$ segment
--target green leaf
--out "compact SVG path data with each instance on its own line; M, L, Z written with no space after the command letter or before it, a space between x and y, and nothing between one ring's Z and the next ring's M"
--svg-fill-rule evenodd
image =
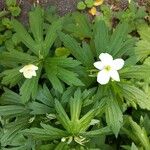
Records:
M9 105L7 106L0 106L0 115L3 116L14 115L25 114L26 112L26 111L25 107L21 106L13 105Z
M125 130L124 130L133 141L137 142L138 145L140 143L143 147L145 150L149 150L150 144L150 142L147 134L144 127L140 127L135 121L133 121L131 117L128 117L127 120L127 124L125 124ZM136 139L134 138L135 136L136 138Z
M18 85L18 83L22 78L20 71L19 73L19 68L15 68L15 69L6 70L1 73L4 75L4 76L1 83L5 85L10 85L10 87L12 87L16 85L17 83Z
M123 84L121 85L122 89L122 93L125 98L126 99L130 101L131 100L135 101L142 109L145 109L150 110L150 99L148 95L146 95L143 91L136 87L131 85L125 84Z
M32 77L32 79L26 79L20 89L20 91L21 99L23 103L27 103L30 99L30 98L35 99L36 97L37 92L38 88L38 82L39 78L37 75L36 77Z
M63 87L61 82L57 76L57 69L58 71L57 66L49 65L51 64L46 63L44 66L46 73L47 77L51 83L54 89L60 92L61 94L63 91Z
M110 49L106 52L112 53L111 54L116 57L119 52L122 48L124 42L126 41L129 30L128 29L128 25L127 23L124 23L120 24L117 26L110 39L109 48Z
M68 69L72 68L77 67L81 64L79 61L75 60L74 59L70 57L69 58L62 56L64 57L55 57L49 58L51 57L47 58L48 63L54 65L58 65L56 66L62 67L67 69L68 67Z
M50 113L54 112L54 108L52 108L44 104L37 102L33 102L29 104L29 107L31 110L30 114L36 115Z
M83 1L79 1L81 2L78 2L77 7L77 9L82 10L84 10L86 7L85 3Z
M117 137L123 122L123 115L121 110L117 102L118 101L114 101L116 100L112 98L109 100L108 101L106 111L106 118L107 124L111 129L115 135Z
M96 111L95 109L92 109L86 113L79 121L79 127L78 127L80 132L81 130L82 132L86 130L89 126L90 123L92 119L94 119Z
M18 37L31 51L38 56L39 54L39 50L37 49L37 45L35 41L34 41L30 35L20 22L16 21L18 20L13 19L12 22L14 28L16 32Z
M44 129L38 128L36 128L26 129L21 132L25 135L31 136L35 139L41 140L41 141L45 140L49 140L60 139L63 137L66 137L68 135L65 131L52 127L52 126L41 123L41 125L43 128Z
M66 48L64 47L60 47L55 50L55 54L57 57L66 56L66 57L70 55L70 51Z
M92 68L90 67L94 65L93 64L95 60L94 61L94 56L90 47L86 42L83 42L82 45L82 55L84 58L82 61L83 64L87 67Z
M71 86L73 85L76 86L84 86L84 84L77 78L78 76L79 75L75 73L66 69L65 69L58 67L58 71L57 75L59 78L60 79L66 83L67 84Z
M65 150L69 150L69 147L67 143L60 142L55 148L54 150L63 150L61 149Z
M44 23L43 17L44 13L43 15L44 12L43 9L38 6L39 7L35 7L35 10L34 10L29 13L29 17L30 27L33 34L34 38L37 43L37 44L41 44L43 41L43 21Z
M77 12L75 12L75 14L74 12L70 18L70 16L64 21L67 22L64 27L64 29L70 33L74 36L81 39L90 38L92 38L91 25L88 17L85 15L81 13Z
M21 8L18 6L11 6L9 7L8 8L8 9L11 13L11 15L16 17L19 16L20 12L21 12Z
M56 21L51 24L53 25L50 25L47 31L47 32L45 39L43 47L44 45L44 56L47 56L52 45L56 39L57 37L57 32L61 30L62 29L63 19L61 19L63 18L59 19Z
M100 20L97 22L96 22L95 26L94 30L95 29L94 39L96 51L97 57L97 59L102 52L106 52L108 48L109 38L109 29L106 25L104 21Z
M7 145L11 145L13 147L17 146L24 145L25 139L23 136L21 136L19 132L23 129L27 127L28 125L28 119L30 118L26 117L24 117L16 119L14 122L11 122L7 123L3 129L3 134L1 138L1 146L3 147L7 147ZM15 141L18 139L17 138L19 138L18 141L19 142ZM20 137L17 137L18 136Z
M90 8L94 5L94 0L85 0L85 3L89 9Z
M120 71L121 78L132 79L139 79L137 80L142 79L147 79L150 75L150 69L149 71L150 66L148 65L136 65L134 66L130 66L121 70Z
M7 66L7 63L9 67L9 64L13 63L20 64L20 63L23 64L28 64L38 60L38 58L34 56L30 55L26 53L20 52L16 50L15 50L8 52L4 52L0 54L0 62L5 65Z
M68 35L63 34L65 33L59 33L59 38L60 36L61 41L63 41L65 47L67 47L70 51L72 55L84 65L88 67L92 65L94 61L93 55L91 51L89 46L85 43L83 43L83 48L81 47L77 41L70 36Z
M16 1L17 0L6 0L6 5L9 6L13 6L17 4Z
M150 56L150 37L149 39L150 31L149 26L145 25L147 26L144 25L140 27L138 31L141 37L141 40L138 41L135 48L133 56L129 59L134 60L135 64L136 63L139 61L143 61L143 59L145 59L149 54Z
M133 143L132 142L131 150L138 150L138 147Z
M95 137L101 135L106 135L111 133L111 131L109 127L105 127L100 129L84 132L86 133L82 133L83 136L91 137Z
M49 133L58 134L60 139L61 136L62 137L66 136L66 132L62 130L52 127L52 126L41 123L41 126L45 129L43 130L47 131L47 133L51 134Z
M55 89L62 93L63 92L63 88L60 81L61 80L67 84L69 85L82 86L83 86L83 83L77 78L78 76L78 74L74 72L69 70L71 68L75 68L73 67L79 66L80 63L77 61L70 59L72 58L58 57L54 58L56 57L52 58L47 58L47 60L46 60L44 65L46 72L46 74L48 78L52 84Z
M41 102L46 105L52 107L54 106L54 99L51 94L47 86L46 85L45 83L43 86L43 88L40 88L39 86L39 90L38 90L36 99L40 102Z
M20 98L20 96L16 93L6 88L4 88L4 92L5 91L0 98L0 104L6 105L10 104L8 105L13 104L13 105L16 104L14 105L18 104L22 104Z
M78 89L74 94L74 98L71 98L70 101L70 107L71 121L74 122L78 121L80 116L82 104L81 94L81 90Z
M70 86L72 87L69 87L64 91L62 96L61 101L62 104L67 103L68 103L68 102L74 93L76 89L76 87L74 86Z
M57 117L58 119L66 130L69 132L71 131L70 124L70 120L64 109L58 100L55 100L55 107L57 114L58 112Z

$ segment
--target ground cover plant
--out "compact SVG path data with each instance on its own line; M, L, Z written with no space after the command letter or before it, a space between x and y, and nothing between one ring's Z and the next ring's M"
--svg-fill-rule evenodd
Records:
M95 150L150 150L150 69L150 41L149 12L146 7L138 5L136 1L129 1L127 9L121 10L116 10L102 1L94 0L79 1L77 5L78 11L71 13L61 17L56 13L54 7L50 7L45 9L38 5L33 5L32 10L28 13L29 19L27 26L17 19L21 10L15 0L6 2L7 10L0 12L0 83L0 89L1 93L0 100L0 145L2 150L82 150L86 149Z

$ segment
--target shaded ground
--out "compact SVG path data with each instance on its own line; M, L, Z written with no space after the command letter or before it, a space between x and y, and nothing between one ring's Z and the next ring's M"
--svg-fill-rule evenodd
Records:
M76 9L76 5L79 0L38 0L40 4L45 7L47 7L51 5L54 6L56 6L57 9L59 14L62 16L67 13L70 12L74 11ZM18 0L19 5L20 4L22 11L22 13L20 19L24 22L26 22L27 18L27 14L29 10L30 10L33 5L33 3L37 1L37 0ZM127 7L128 1L129 0L120 0L118 4L118 0L105 0L105 3L110 4L110 5L115 4L116 7L119 8L123 9ZM144 5L146 6L150 5L150 0L137 0L140 5ZM4 7L4 1L6 0L0 0L0 10L4 9L5 5Z
M75 10L76 6L77 0L39 0L40 4L46 7L51 5L56 6L57 9L60 15L63 15L69 12L71 12ZM30 9L32 5L36 0L18 0L18 2L20 5L22 9L22 16L26 16L27 13ZM0 0L0 10L1 10L5 7L4 5L4 1L6 0Z
M39 0L40 4L45 7L52 6L50 5L55 6L56 6L58 13L62 16L67 13L70 12L74 11L76 8L76 4L78 0ZM24 22L27 22L25 21L29 19L27 19L27 14L29 10L30 10L33 5L34 2L36 2L36 0L18 0L19 5L20 4L22 11L20 19ZM4 4L5 0L0 0L0 10L3 10L5 6Z

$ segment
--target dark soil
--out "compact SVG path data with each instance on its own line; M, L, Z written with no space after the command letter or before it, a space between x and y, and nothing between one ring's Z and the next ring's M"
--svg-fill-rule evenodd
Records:
M62 16L67 13L70 12L74 11L76 9L76 5L79 0L38 0L40 4L41 5L45 7L52 6L56 6L58 13ZM34 3L36 3L37 0L18 0L18 4L19 4L22 10L21 17L20 16L21 22L22 20L25 24L28 19L27 18L27 14L29 10L30 10ZM119 0L121 1L115 0L105 0L105 4L106 3L110 5L114 5L116 10L121 9L126 9L128 4L128 0ZM150 1L148 0L137 0L140 5L143 5L148 6L148 11L150 8ZM0 0L0 10L2 10L5 8L4 1L6 0Z
M62 16L67 13L70 12L74 11L76 8L76 4L78 0L39 0L40 5L44 6L45 7L52 6L56 6L58 13ZM36 0L18 0L18 2L22 10L21 18L20 19L24 22L26 19L27 21L27 14L29 10L30 10L34 3L36 3ZM6 0L0 0L0 10L2 10L5 8L4 1Z

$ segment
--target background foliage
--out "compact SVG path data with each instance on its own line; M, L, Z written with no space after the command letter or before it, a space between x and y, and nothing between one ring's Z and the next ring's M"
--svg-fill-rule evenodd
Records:
M34 7L29 13L29 25L25 26L19 21L15 17L19 15L20 9L16 2L7 0L7 4L8 10L5 12L1 12L0 31L0 82L1 80L0 89L2 94L0 98L0 142L2 150L40 150L83 149L90 149L115 150L119 149L134 150L150 150L150 138L149 140L150 131L149 127L150 123L149 115L150 105L150 56L150 35L149 21L145 18L149 16L144 7L137 6L133 1L125 11L114 12L106 5L101 5L101 14L90 20L88 16L82 12L77 12L61 17L55 14L51 14L53 8L49 8L49 10L45 10L39 6ZM121 82L111 82L104 86L97 83L93 63L98 60L99 54L104 52L109 53L115 58L123 58L125 61L125 66L119 73L121 78ZM29 79L25 79L19 71L26 64L33 64L39 67L36 77ZM113 25L115 19L117 24Z

